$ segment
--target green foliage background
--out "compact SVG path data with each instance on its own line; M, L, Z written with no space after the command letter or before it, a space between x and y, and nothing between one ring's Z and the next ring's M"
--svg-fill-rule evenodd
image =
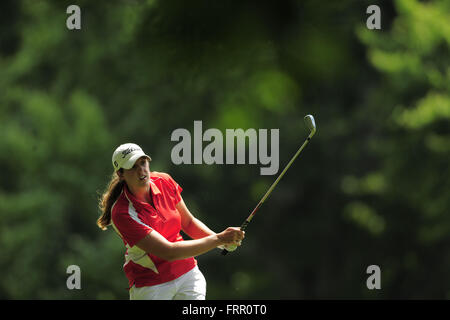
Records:
M7 0L0 3L0 176L0 297L4 299L128 299L127 282L122 270L124 248L121 240L111 229L103 233L96 226L98 194L102 192L112 172L110 160L114 148L125 142L137 142L153 159L151 170L169 172L184 189L183 198L193 213L215 231L241 224L276 177L259 175L259 165L174 165L171 161L171 132L179 127L193 131L193 120L202 120L205 128L280 128L280 172L307 135L302 116L314 114L319 131L250 224L244 244L235 252L223 258L217 250L198 257L199 264L208 281L208 299L405 299L450 297L450 156L450 2L442 0L346 1L320 2L311 0L274 2L230 1L57 1ZM67 8L71 3L81 6L82 30L71 31L66 28ZM366 286L366 268L375 263L382 270L382 289L370 291ZM366 29L366 7L378 3L382 16L382 30ZM68 290L66 268L72 264L81 266L82 290Z

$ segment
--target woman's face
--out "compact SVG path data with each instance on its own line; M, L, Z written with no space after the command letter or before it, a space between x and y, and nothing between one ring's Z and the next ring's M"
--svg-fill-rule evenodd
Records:
M126 182L129 187L133 189L138 188L148 187L149 183L150 176L149 161L147 157L141 157L135 162L134 166L130 169L123 169L123 173L122 177Z

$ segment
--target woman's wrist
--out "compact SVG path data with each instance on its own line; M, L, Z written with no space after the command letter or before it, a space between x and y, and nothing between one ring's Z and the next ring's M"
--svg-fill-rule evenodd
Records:
M221 237L220 238L219 234L216 233L210 236L213 240L215 243L216 247L217 247L225 245L225 243Z

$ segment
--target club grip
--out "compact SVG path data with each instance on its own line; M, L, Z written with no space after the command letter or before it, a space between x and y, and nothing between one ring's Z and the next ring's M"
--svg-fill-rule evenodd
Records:
M241 232L242 231L246 231L245 230L250 221L246 220L240 227ZM223 249L221 253L221 255L225 256L226 254L227 256L228 251L225 249Z

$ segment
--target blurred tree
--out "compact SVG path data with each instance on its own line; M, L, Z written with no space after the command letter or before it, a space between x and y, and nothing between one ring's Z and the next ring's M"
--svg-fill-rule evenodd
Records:
M450 278L447 271L450 258L448 250L450 243L450 219L447 214L450 207L450 173L448 163L450 148L450 54L450 7L448 1L431 1L427 2L404 0L397 0L395 4L398 15L389 31L381 33L371 32L362 28L358 30L358 35L368 47L368 58L380 73L380 84L367 95L367 104L373 116L363 122L370 133L367 143L369 150L379 159L377 168L348 184L347 191L365 202L372 213L373 218L382 221L380 252L384 252L381 265L389 272L383 287L389 298L450 298ZM365 211L359 210L357 215L350 215L350 219L356 219Z

